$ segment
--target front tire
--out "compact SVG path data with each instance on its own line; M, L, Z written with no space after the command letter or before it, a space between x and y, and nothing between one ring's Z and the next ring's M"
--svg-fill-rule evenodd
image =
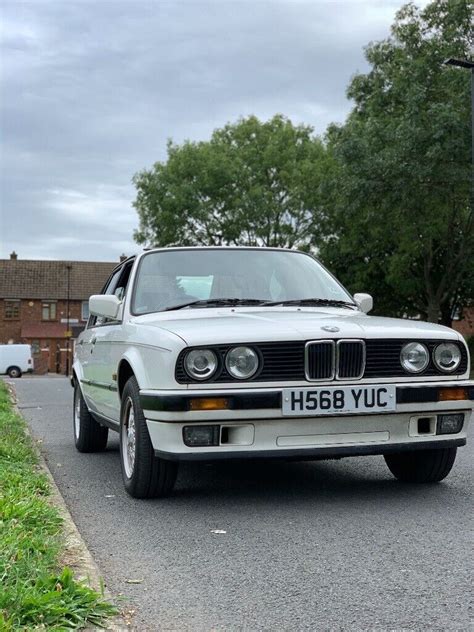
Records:
M22 376L22 372L20 368L16 366L13 366L8 368L7 373L8 374L10 378L19 378Z
M75 445L78 451L84 453L98 452L105 450L108 438L108 428L100 425L92 416L88 410L79 386L76 382L74 393L73 426Z
M388 454L384 457L387 465L393 475L400 481L411 483L433 483L441 481L448 475L452 468L456 457L457 447L428 450L417 450L401 453Z
M139 397L139 387L136 379L133 375L125 385L122 396L120 435L120 452L123 482L127 492L134 498L153 498L162 497L170 493L174 486L178 468L176 462L164 460L155 456Z

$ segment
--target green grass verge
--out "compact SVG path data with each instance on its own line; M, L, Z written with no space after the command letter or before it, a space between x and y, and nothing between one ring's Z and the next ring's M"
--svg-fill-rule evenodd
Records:
M48 502L50 492L49 481L38 467L36 453L30 438L26 433L24 420L13 411L8 392L4 383L0 380L0 631L31 629L62 630L87 626L103 626L108 618L116 613L116 609L99 594L84 583L75 580L69 568L60 569L59 561L63 546L62 521L57 509Z

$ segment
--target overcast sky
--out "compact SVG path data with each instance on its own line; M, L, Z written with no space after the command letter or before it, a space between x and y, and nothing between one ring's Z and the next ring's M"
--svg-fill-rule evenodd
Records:
M311 125L322 134L329 122L342 122L351 106L344 93L351 75L367 69L362 50L369 41L387 38L393 18L402 1L392 0L225 1L205 2L190 0L182 2L38 0L27 2L1 0L1 105L0 258L6 258L13 249L23 258L62 258L76 260L117 260L121 253L130 254L139 250L132 237L137 224L131 180L134 173L166 157L166 140L207 139L214 128L252 113L265 120L277 112Z

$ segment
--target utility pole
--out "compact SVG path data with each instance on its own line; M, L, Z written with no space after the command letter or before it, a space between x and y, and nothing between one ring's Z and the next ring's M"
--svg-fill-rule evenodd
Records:
M66 334L66 376L69 376L70 362L70 306L70 275L72 267L71 263L66 265L67 277L67 303L66 326L67 327Z

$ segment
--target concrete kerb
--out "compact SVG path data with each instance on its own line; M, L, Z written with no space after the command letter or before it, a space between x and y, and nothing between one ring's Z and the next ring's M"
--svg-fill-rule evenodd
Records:
M64 551L60 561L64 565L72 569L77 580L84 581L95 590L102 593L107 601L115 604L116 600L107 588L98 567L72 518L66 504L42 454L27 425L26 430L32 441L38 457L38 465L48 479L51 489L49 500L58 510L63 522ZM106 629L118 632L134 630L131 622L126 620L121 614L106 621ZM4 381L11 395L13 406L16 414L23 416L17 405L17 401L14 384ZM89 626L88 630L96 629Z

